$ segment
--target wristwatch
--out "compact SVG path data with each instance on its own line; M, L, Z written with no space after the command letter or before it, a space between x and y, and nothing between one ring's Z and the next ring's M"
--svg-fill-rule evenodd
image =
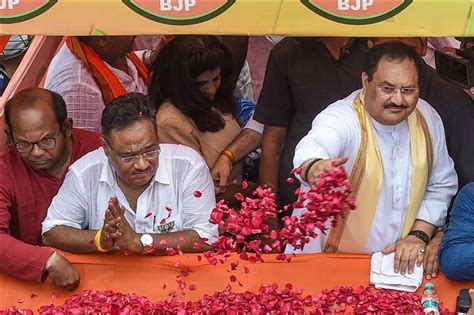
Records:
M148 234L142 234L140 238L140 242L143 248L142 253L142 254L146 254L150 252L150 251L153 247L154 243L154 239L153 239L152 235Z
M426 232L419 230L413 230L408 233L408 235L412 235L416 237L421 240L427 244L429 243L430 239L430 238Z

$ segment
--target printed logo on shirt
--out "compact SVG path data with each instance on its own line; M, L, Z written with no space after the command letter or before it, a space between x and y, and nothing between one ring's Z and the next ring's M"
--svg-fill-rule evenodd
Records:
M301 0L301 3L314 12L325 18L339 23L356 25L360 25L376 23L387 19L394 16L402 11L414 1L412 0L330 0Z
M174 229L175 225L175 221L171 221L164 224L155 226L154 228L154 232L165 233L171 232Z
M0 24L5 24L16 23L28 20L33 18L43 13L49 9L55 4L57 3L57 0L37 0L33 1L29 0L0 0Z
M190 25L204 22L217 16L224 12L234 4L236 0L216 0L210 1L188 0L122 0L122 2L135 12L147 18L161 23L175 25Z

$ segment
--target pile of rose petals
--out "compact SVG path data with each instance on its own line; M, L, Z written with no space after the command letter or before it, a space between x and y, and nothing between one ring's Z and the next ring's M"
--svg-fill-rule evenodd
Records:
M355 314L423 314L423 308L421 304L421 299L417 294L393 290L379 290L372 287L363 287L361 286L356 289L349 287L337 287L331 290L324 290L314 298L314 306L317 314L335 314L344 313L350 311ZM448 309L444 309L440 303L440 314L450 314Z
M153 304L146 298L131 294L116 293L111 291L95 291L87 290L71 297L62 305L57 306L49 305L42 307L37 311L41 314L165 314L278 314L284 313L299 314L309 313L314 314L344 314L350 312L357 314L424 314L419 295L412 293L388 290L377 290L372 287L360 287L356 289L349 287L340 287L330 290L324 290L316 296L304 295L301 289L294 289L290 283L281 288L276 284L262 285L257 293L247 291L240 293L233 292L232 287L228 285L225 290L209 295L204 295L199 301L184 301L171 294L169 298ZM32 314L32 310L20 310L13 307L4 310L0 310L0 314ZM441 309L442 315L449 312L445 309Z

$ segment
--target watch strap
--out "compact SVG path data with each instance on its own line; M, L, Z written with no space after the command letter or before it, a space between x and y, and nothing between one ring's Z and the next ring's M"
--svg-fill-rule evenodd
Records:
M421 230L413 230L409 232L408 235L412 235L416 237L421 240L427 244L429 243L430 239L429 235L425 232Z

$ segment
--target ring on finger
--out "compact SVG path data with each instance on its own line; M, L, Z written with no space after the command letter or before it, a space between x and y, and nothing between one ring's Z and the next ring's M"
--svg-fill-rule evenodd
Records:
M425 249L421 248L420 250L419 248L419 252L424 254L425 253Z

